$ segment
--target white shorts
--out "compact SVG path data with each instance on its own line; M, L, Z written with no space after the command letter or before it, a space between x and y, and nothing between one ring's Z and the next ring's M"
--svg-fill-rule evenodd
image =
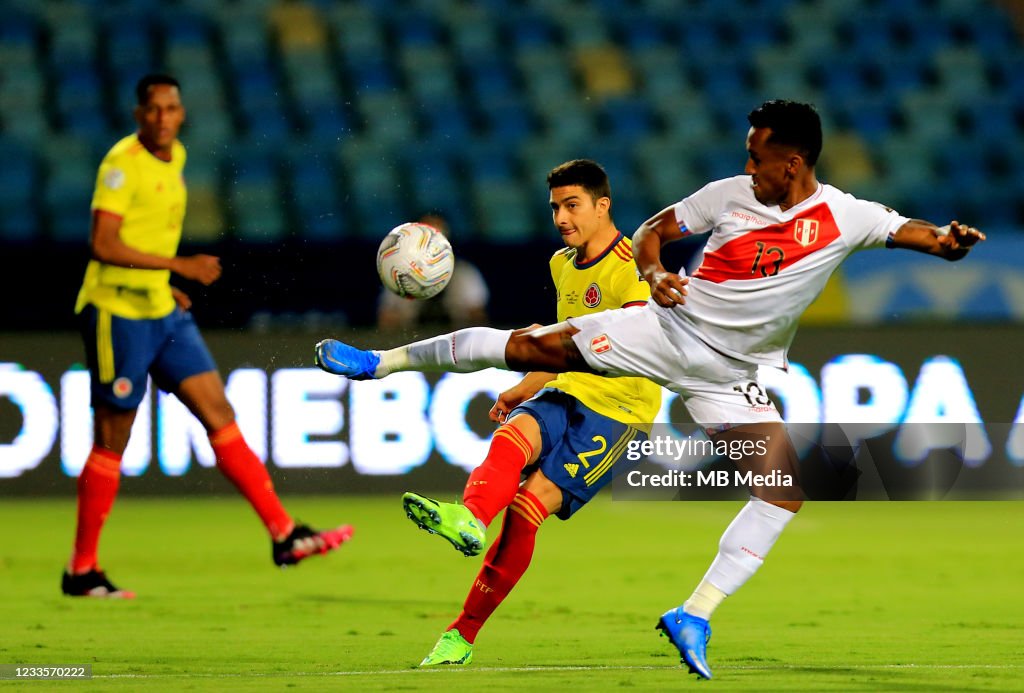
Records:
M781 422L782 418L758 380L757 365L740 361L714 350L692 333L659 319L658 314L662 309L652 302L643 307L616 309L569 319L567 323L580 330L573 338L585 361L598 372L611 376L644 376L678 394L695 422L711 432L751 423Z

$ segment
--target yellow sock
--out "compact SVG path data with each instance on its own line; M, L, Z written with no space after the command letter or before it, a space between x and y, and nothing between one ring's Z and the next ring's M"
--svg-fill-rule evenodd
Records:
M728 595L707 581L703 579L689 599L684 603L683 607L685 612L708 621L715 609L723 602Z

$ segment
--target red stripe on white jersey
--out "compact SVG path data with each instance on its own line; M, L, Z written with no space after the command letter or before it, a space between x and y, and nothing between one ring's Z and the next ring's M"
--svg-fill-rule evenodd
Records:
M749 280L775 276L796 262L829 245L840 236L839 228L827 204L823 203L811 208L797 218L750 231L714 250L706 252L703 260L694 277L716 283L732 280Z

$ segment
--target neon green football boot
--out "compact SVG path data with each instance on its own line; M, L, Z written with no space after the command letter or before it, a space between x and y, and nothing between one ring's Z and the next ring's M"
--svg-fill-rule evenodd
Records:
M468 557L480 554L483 549L486 539L485 529L466 507L457 503L440 502L430 498L413 493L405 493L402 498L404 508L408 517L422 529L445 538L458 550Z
M472 661L473 645L463 638L457 629L445 631L431 651L422 661L419 666L452 665L469 665Z

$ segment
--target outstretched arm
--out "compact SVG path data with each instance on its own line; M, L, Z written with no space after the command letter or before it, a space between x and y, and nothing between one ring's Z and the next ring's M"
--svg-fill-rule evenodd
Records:
M666 270L661 261L661 249L665 244L684 237L675 219L674 208L668 207L643 223L633 235L633 251L636 264L641 274L650 285L652 296L659 305L666 307L685 302L686 291L685 286L689 280Z
M907 222L897 230L892 239L892 247L905 248L938 256L950 261L961 260L976 243L985 240L985 234L974 228L954 220L948 226L938 227L927 221L914 219Z

